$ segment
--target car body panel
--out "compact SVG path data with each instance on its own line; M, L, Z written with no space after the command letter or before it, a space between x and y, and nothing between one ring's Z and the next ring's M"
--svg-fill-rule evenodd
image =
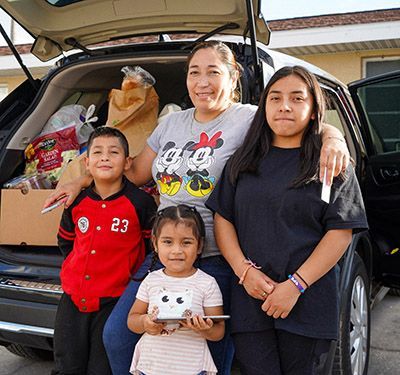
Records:
M223 34L245 35L248 25L247 5L251 5L257 33L257 39L267 45L269 41L270 32L260 12L260 0L205 0L199 1L177 0L150 0L144 1L134 0L85 0L63 7L56 7L43 0L0 0L0 6L34 37L36 41L31 52L42 61L50 60L65 51L71 50L73 46L65 42L69 37L77 41L80 45L85 46L126 37L153 34L178 33L207 33L226 24L233 24L236 26L219 32Z

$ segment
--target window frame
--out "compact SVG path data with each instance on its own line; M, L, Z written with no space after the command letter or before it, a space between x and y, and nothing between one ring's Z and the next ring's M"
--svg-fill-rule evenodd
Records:
M394 55L390 56L382 56L366 57L362 58L362 78L367 78L370 76L367 76L367 64L370 62L382 62L399 60L400 62L400 55Z

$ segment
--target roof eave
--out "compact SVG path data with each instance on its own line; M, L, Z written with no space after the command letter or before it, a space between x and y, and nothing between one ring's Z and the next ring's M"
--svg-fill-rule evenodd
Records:
M271 41L269 47L292 55L298 55L332 53L366 50L372 50L392 48L400 48L400 39L398 30L400 29L400 21L393 21L391 22L381 22L365 24L349 25L330 27L320 27L303 29L276 31L272 31L271 36Z

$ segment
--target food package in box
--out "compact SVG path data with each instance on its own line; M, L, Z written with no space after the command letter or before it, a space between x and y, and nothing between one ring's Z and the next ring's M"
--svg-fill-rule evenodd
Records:
M38 172L43 172L47 174L49 180L54 184L58 181L62 171L67 164L79 155L79 144L76 135L75 127L72 126L58 131L38 136L25 150L26 163L25 168L25 175L34 174Z

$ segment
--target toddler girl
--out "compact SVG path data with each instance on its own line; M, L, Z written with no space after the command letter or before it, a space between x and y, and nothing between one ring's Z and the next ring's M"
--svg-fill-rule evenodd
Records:
M168 207L159 211L155 220L152 233L152 240L156 257L160 260L164 268L150 273L140 285L137 296L128 316L128 327L134 332L143 335L136 346L131 367L131 373L139 375L180 374L185 375L216 374L216 368L205 340L217 341L223 338L225 326L223 321L214 322L211 318L203 319L204 315L221 315L223 311L221 293L216 280L193 265L203 249L205 233L204 224L200 215L195 208L184 205ZM179 323L169 324L156 319L182 317Z

